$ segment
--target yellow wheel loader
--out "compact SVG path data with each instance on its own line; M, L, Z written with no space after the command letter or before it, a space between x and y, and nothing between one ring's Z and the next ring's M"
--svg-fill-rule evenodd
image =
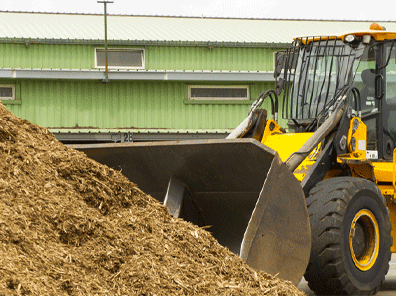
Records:
M396 57L395 34L377 25L364 32L354 32L338 36L306 37L296 38L289 49L276 54L275 89L263 92L251 107L248 117L225 139L165 142L76 145L71 147L84 151L88 156L123 172L126 176L143 190L164 203L172 214L201 226L211 225L209 230L219 242L237 254L253 268L266 271L297 284L304 274L310 288L317 294L370 295L377 293L387 273L392 252L396 252L392 244L396 220L395 190L396 184ZM267 111L259 108L264 100L270 100L272 118L267 118ZM277 122L279 108L288 125L282 127Z

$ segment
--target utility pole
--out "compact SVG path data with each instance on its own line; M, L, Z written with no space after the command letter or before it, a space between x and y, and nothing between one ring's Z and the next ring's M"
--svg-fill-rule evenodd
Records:
M114 1L112 0L98 0L97 3L103 3L104 5L104 20L105 38L105 78L104 82L106 83L109 81L108 78L108 58L107 39L107 3L114 3Z

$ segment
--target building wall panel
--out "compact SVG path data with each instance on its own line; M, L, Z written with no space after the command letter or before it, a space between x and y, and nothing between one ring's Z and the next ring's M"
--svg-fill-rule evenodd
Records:
M57 44L46 44L0 43L0 62L1 68L17 68L36 69L94 69L94 47L90 45L79 45Z
M169 69L176 70L203 70L226 71L273 71L273 53L277 50L268 48L243 48L217 47L211 48L210 45L207 47L175 47L151 46L147 48L146 59L146 69L165 70Z
M122 82L112 81L106 84L100 82L84 81L58 81L24 80L20 82L21 105L6 105L14 114L44 127L57 128L96 129L132 128L139 129L177 129L181 130L196 129L210 130L217 129L231 129L237 126L247 115L251 102L243 104L221 103L205 104L199 103L195 104L187 103L188 97L188 83L182 82L156 82L138 81ZM273 86L269 83L250 83L251 98L255 98L264 90ZM269 109L269 101L263 104Z
M132 46L123 46L126 48L145 48L145 70L192 70L237 71L273 71L273 52L277 50L268 48L216 47L211 48L209 44L209 47L186 46L148 46L144 47ZM95 69L95 49L102 46L78 44L37 44L33 43L29 44L17 43L0 43L0 68L29 69ZM121 45L115 48L123 48Z

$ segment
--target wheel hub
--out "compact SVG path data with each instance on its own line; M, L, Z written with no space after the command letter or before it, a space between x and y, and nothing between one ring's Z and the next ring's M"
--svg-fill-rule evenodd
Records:
M352 238L352 245L354 253L357 258L360 258L363 254L365 250L365 246L367 245L367 237L365 237L364 230L361 224L360 223L356 223L355 226L355 232L353 237Z
M366 209L364 209L357 212L351 224L350 233L350 237L349 242L351 255L354 263L357 268L363 271L369 270L374 264L378 256L379 244L379 229L378 224L375 217L372 212Z

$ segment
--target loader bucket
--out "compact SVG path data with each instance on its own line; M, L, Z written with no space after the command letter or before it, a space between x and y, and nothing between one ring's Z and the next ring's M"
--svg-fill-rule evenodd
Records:
M164 142L70 145L69 147L85 152L88 157L115 169L121 169L124 175L139 186L139 188L165 204L172 215L194 223L200 226L210 225L209 230L220 243L238 255L252 267L273 274L297 284L303 275L309 259L311 237L308 216L303 192L300 184L275 151L253 139L225 139L223 140L201 140Z

